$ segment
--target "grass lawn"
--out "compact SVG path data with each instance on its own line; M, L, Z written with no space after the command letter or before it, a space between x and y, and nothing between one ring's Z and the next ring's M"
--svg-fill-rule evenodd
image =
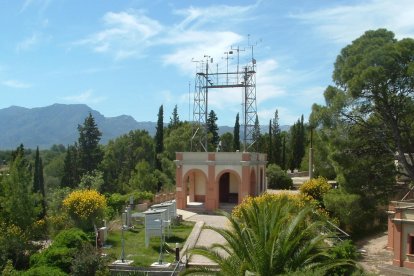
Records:
M125 255L127 260L134 260L133 266L149 266L153 263L158 261L159 257L160 243L161 239L157 237L152 237L148 248L145 247L145 229L144 225L135 225L134 228L124 232L125 246ZM187 222L183 222L179 225L173 225L170 238L166 237L166 242L169 246L171 250L164 250L164 262L173 262L175 259L175 244L179 243L181 248L183 247L184 243L191 231L195 223ZM120 259L122 247L121 246L121 232L120 227L116 227L116 229L109 232L108 238L106 243L113 247L103 249L103 253L110 255L114 259Z

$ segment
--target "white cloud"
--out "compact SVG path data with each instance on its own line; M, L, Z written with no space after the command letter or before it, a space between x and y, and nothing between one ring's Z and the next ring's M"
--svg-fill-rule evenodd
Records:
M298 115L294 110L287 108L283 106L275 106L274 108L266 109L260 109L258 112L259 122L263 125L267 125L271 119L275 118L274 117L275 112L276 108L278 110L279 122L280 125L293 125L298 119Z
M414 2L410 0L393 1L383 0L372 0L370 1L364 1L357 4L342 5L331 8L325 8L306 13L295 14L290 16L302 21L307 24L312 25L315 31L326 39L342 44L349 43L361 35L368 29L386 28L394 32L400 38L414 35Z
M32 35L26 38L17 44L16 49L19 53L19 51L24 51L28 50L32 48L38 43L39 43L39 36L37 33L33 33Z
M4 85L13 88L22 89L29 88L33 85L20 81L11 79L10 80L6 80L1 83Z
M163 26L159 22L148 17L141 11L131 11L115 13L116 12L109 12L104 15L103 20L105 27L104 29L86 38L75 43L75 45L83 45L90 46L95 52L102 53L108 53L114 56L115 59L120 60L130 57L138 57L143 55L143 51L152 43L150 39L157 35L163 30Z
M69 97L64 97L63 100L70 102L86 104L94 104L99 103L107 99L105 98L107 97L94 96L93 93L94 91L91 89L89 89L84 92L78 95L68 96Z

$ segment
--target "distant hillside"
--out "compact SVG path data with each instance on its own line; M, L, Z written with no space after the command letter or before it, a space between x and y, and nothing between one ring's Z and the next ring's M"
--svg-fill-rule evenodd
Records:
M156 122L138 122L132 117L127 115L123 115L115 117L105 117L100 113L83 104L54 104L50 106L35 108L27 108L15 106L8 107L0 110L0 150L4 150L15 149L19 144L23 143L26 148L35 148L38 146L42 149L48 149L54 144L61 144L65 145L73 144L78 138L78 132L77 128L79 124L83 124L84 120L88 115L90 111L103 135L100 143L105 144L110 140L127 133L131 130L139 129L148 131L151 136L155 136ZM233 127L225 126L219 126L219 135L227 132L233 133ZM269 126L262 126L261 129L262 134L267 133ZM281 130L288 130L290 126L281 126ZM241 128L240 137L243 137L243 129Z
M54 144L61 144L65 145L72 144L78 139L78 133L77 126L83 123L89 112L93 115L98 126L103 134L101 142L105 145L109 140L136 129L142 129L146 130L152 134L155 133L155 123L151 122L138 122L130 116L125 115L107 118L98 112L83 104L73 104L69 105L61 104L55 104L50 106L30 109L16 106L12 106L8 108L0 109L0 150L10 149L14 149L22 142L26 148L34 148L38 146L43 149L49 148Z

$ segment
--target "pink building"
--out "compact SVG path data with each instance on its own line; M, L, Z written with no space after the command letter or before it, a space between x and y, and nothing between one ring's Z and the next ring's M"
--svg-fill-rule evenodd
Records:
M266 176L266 154L246 152L180 152L176 154L176 194L177 208L182 209L187 209L187 201L203 203L206 210L211 211L220 208L220 204L233 203L237 204L242 202L243 198L249 195L254 196L263 193L266 189L265 174Z
M406 201L392 201L389 206L388 212L388 247L394 254L393 261L393 265L403 267L414 269L414 200L408 200Z

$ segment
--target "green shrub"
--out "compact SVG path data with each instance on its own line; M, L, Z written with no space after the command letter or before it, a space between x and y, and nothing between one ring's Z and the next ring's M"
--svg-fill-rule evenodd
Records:
M291 178L277 165L273 164L271 164L267 167L266 172L267 180L268 184L268 188L273 189L291 189L293 186L293 182Z
M63 276L67 275L67 274L63 272L63 271L56 267L46 266L36 266L38 267L34 267L20 274L22 276L31 276L48 275L59 276Z
M331 248L329 253L331 254L332 258L338 260L343 259L347 259L356 261L359 257L359 253L358 253L356 248L350 240L345 240L335 245L335 246ZM343 266L334 268L330 270L329 271L329 275L355 275L352 273L357 273L361 270L357 268L359 267L349 265L351 266Z
M80 229L76 228L72 228L70 229L61 231L55 238L52 247L58 247L77 248L81 248L84 243L89 241L87 234Z
M106 259L101 257L99 253L95 249L92 245L88 244L84 244L82 248L78 251L75 257L72 262L71 269L71 275L77 275L81 276L86 275L96 275L100 272L104 273L106 269Z
M87 235L81 230L76 228L71 228L73 229L64 230L59 233L50 247L40 253L33 254L30 258L30 263L32 267L38 267L42 266L49 267L51 266L60 268L63 272L70 273L70 269L72 262L77 255L77 252L82 249L85 244L89 244L89 240Z
M368 214L361 205L361 199L360 195L354 194L350 194L342 190L333 189L326 193L323 199L326 210L332 214L335 217L339 219L341 229L342 227L345 231L354 233L363 230L367 222L367 218Z
M114 193L107 197L107 201L108 207L112 207L115 212L120 213L122 212L123 207L124 207L128 197L126 196L128 195L122 195L118 193Z
M300 192L306 195L310 196L322 204L323 202L323 196L331 189L331 185L328 183L326 179L322 177L317 177L319 178L314 178L304 182L300 188Z

